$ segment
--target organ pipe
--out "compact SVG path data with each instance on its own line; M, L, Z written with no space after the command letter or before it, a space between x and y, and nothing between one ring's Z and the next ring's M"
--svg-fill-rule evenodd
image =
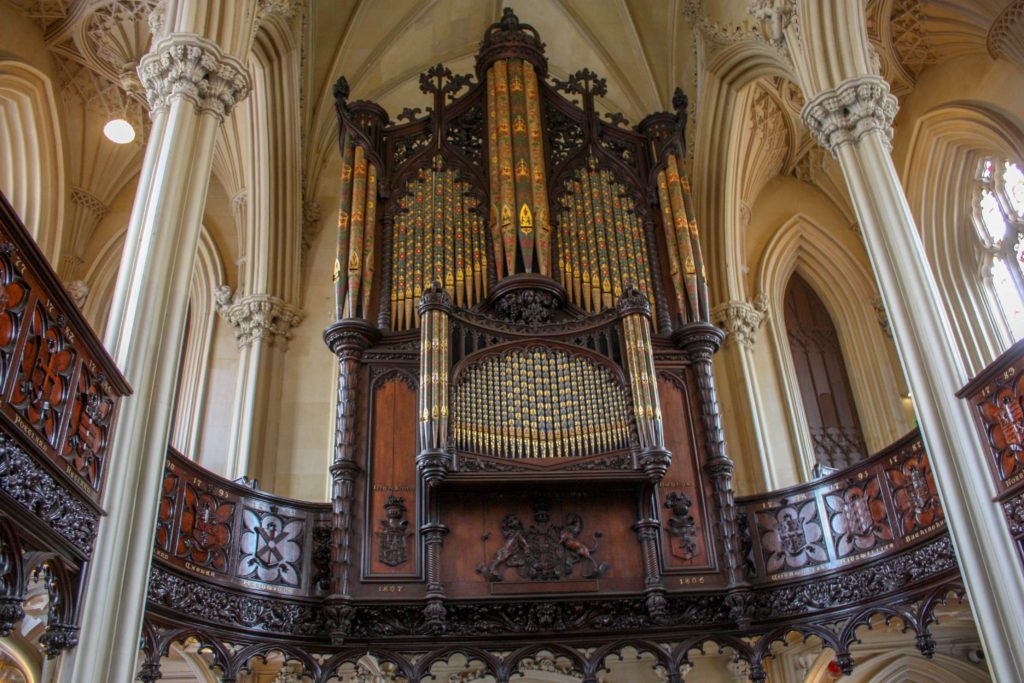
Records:
M408 184L392 226L392 256L391 325L394 330L411 330L420 324L416 305L431 282L439 283L456 304L462 307L473 307L486 296L488 260L484 222L477 198L469 194L470 185L459 178L457 171L445 168L442 157L434 158L431 168L423 168Z
M646 240L635 199L609 170L598 167L596 158L590 157L585 167L578 168L571 179L566 181L559 202L558 223L560 276L571 302L588 312L598 312L612 306L628 285L636 287L653 308L655 300Z
M499 278L519 272L538 272L543 275L551 275L550 227L538 81L534 65L521 59L498 59L487 70L488 129L490 155L488 161L491 190L492 239Z
M346 130L342 144L342 169L338 218L338 233L337 254L334 268L336 315L337 319L350 318L369 318L370 294L372 290L375 254L374 250L377 212L378 170L375 164L368 160L363 146L356 143L350 131Z
M452 410L454 445L459 450L507 458L535 458L577 457L630 448L629 408L624 388L607 369L583 357L545 346L534 346L484 358L465 370L452 391ZM533 391L521 391L524 386L535 387Z

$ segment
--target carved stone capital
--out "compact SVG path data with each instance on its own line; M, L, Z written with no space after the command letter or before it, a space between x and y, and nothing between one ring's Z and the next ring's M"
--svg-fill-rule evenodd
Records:
M897 98L890 93L889 85L881 76L870 75L848 79L835 88L821 93L805 104L801 113L802 120L821 146L837 157L839 147L845 144L858 142L869 133L880 132L886 141L891 141L893 134L892 123L898 109Z
M748 348L753 346L756 332L763 324L767 317L767 297L762 294L753 303L737 300L728 301L711 308L711 320L726 333L726 344L738 343L744 347Z
M272 344L286 344L292 335L292 328L300 323L304 314L300 309L274 296L263 294L255 294L228 301L221 288L217 294L217 310L221 315L235 330L235 335L240 347L245 347L255 341L266 341Z
M234 106L249 94L250 81L246 68L238 59L226 54L213 42L194 34L176 33L161 39L141 61L138 68L139 77L145 89L152 115L166 108L172 99L179 97L187 99L195 105L197 111L210 113L222 120Z

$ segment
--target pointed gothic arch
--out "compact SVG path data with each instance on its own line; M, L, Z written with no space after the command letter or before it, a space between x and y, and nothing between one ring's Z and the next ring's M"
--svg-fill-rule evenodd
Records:
M1010 116L985 104L974 102L953 102L931 110L916 121L903 168L903 180L909 203L922 238L925 251L945 306L968 376L976 374L1015 341L994 310L984 283L987 260L971 224L972 204L978 165L984 157L1024 159L1024 131Z
M837 330L865 440L870 453L894 441L906 431L896 378L889 363L879 361L890 356L872 304L877 295L872 278L837 239L824 228L803 214L796 214L778 230L767 245L757 270L758 288L768 299L768 327L793 444L797 447L797 468L808 479L815 461L814 450L787 335L783 307L785 289L793 273L798 273L815 291L827 308Z
M58 108L51 80L44 74L30 65L14 60L0 59L0 187L52 264L60 263L65 205L65 168Z

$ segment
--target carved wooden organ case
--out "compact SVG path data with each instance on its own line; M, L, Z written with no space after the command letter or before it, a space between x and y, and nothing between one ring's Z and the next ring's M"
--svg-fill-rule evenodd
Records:
M422 602L426 624L442 633L451 600L517 596L618 594L641 596L654 619L666 610L666 595L678 590L728 588L741 582L730 463L724 452L710 363L723 336L709 322L703 263L683 160L687 99L677 90L674 113L655 113L631 128L621 115L599 114L595 100L606 93L605 81L584 68L563 81L550 77L538 32L509 11L487 31L477 57L475 77L456 75L440 64L420 76L421 90L433 98L429 109L405 109L394 123L379 105L350 100L344 78L335 87L342 169L336 273L337 321L324 334L340 363L333 502L333 596L342 606L362 600Z

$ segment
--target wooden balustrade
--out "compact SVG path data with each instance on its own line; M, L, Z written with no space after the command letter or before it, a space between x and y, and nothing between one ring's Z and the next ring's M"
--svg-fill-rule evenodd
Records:
M0 633L8 633L23 616L22 604L30 577L44 575L51 605L46 629L40 640L48 657L77 644L78 609L83 597L78 584L91 557L102 510L100 504L108 463L108 453L119 400L130 392L130 388L6 199L0 194L0 558Z
M981 441L989 456L989 464L996 490L996 499L1002 508L1011 535L1016 545L1019 559L1024 563L1024 340L1020 340L995 360L958 392L959 397L968 401L978 429Z

